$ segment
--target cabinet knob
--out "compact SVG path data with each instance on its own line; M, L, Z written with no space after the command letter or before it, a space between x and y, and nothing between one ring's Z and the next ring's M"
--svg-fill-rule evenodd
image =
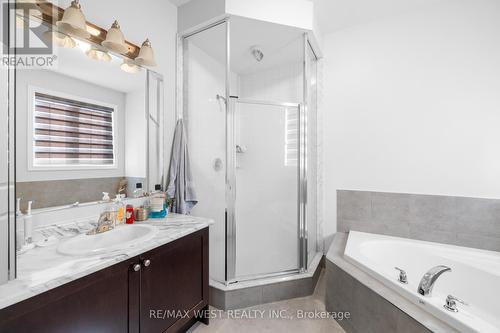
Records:
M133 270L136 272L140 271L141 267L141 265L139 264L134 264L133 266Z
M149 259L147 259L143 261L143 265L146 267L150 266L151 262Z

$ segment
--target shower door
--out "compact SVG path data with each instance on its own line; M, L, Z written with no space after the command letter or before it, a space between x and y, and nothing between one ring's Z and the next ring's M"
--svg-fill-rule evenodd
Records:
M210 229L210 276L212 283L225 284L307 271L311 262L317 257L318 242L316 220L316 178L316 69L315 58L308 48L307 35L300 30L238 17L230 17L182 34L178 50L178 106L186 128L192 173L195 181L198 201L191 214L211 218L215 222Z
M228 157L230 161L229 187L228 226L228 259L234 259L228 265L229 280L241 280L264 276L294 272L299 270L300 231L299 210L299 196L300 170L299 166L300 122L300 105L291 103L281 103L231 98L228 119L229 128Z

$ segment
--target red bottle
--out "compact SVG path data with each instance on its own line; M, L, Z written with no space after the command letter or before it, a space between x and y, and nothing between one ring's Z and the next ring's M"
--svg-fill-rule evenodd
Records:
M126 224L133 224L134 222L134 210L132 205L127 205L126 208Z

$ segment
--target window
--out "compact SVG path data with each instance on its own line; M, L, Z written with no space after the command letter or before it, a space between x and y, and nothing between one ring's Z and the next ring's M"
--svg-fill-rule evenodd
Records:
M294 107L287 107L285 111L286 116L285 135L285 166L297 166L298 161L299 127L298 129L299 121L299 113L298 108Z
M107 167L115 166L114 141L114 114L115 108L47 94L35 91L34 96L33 123L33 167L42 167L71 166Z

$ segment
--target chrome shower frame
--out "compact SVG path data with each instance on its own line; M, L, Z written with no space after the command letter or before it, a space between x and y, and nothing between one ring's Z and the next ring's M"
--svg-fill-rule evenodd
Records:
M216 281L226 285L247 281L251 281L272 278L283 280L290 276L308 272L309 262L308 254L307 197L307 124L308 111L307 98L309 94L308 84L311 73L307 70L307 52L310 47L317 61L316 53L307 33L303 33L303 52L302 56L303 76L303 94L302 103L291 103L275 101L268 101L245 99L241 99L235 96L230 96L230 75L231 63L230 44L231 20L229 16L177 35L176 110L176 118L181 120L184 116L184 77L183 73L184 59L183 49L185 40L194 35L223 24L226 29L226 52L225 95L214 95L218 100L223 100L225 104L226 120L225 128L226 150L226 157L225 184L226 188L225 239L225 281ZM299 164L297 169L298 185L297 219L298 236L297 243L298 249L297 268L283 271L242 277L236 277L236 222L235 214L236 198L235 166L236 156L234 140L234 116L236 103L259 104L286 107L297 107L299 114ZM316 207L309 207L309 209L316 209Z

